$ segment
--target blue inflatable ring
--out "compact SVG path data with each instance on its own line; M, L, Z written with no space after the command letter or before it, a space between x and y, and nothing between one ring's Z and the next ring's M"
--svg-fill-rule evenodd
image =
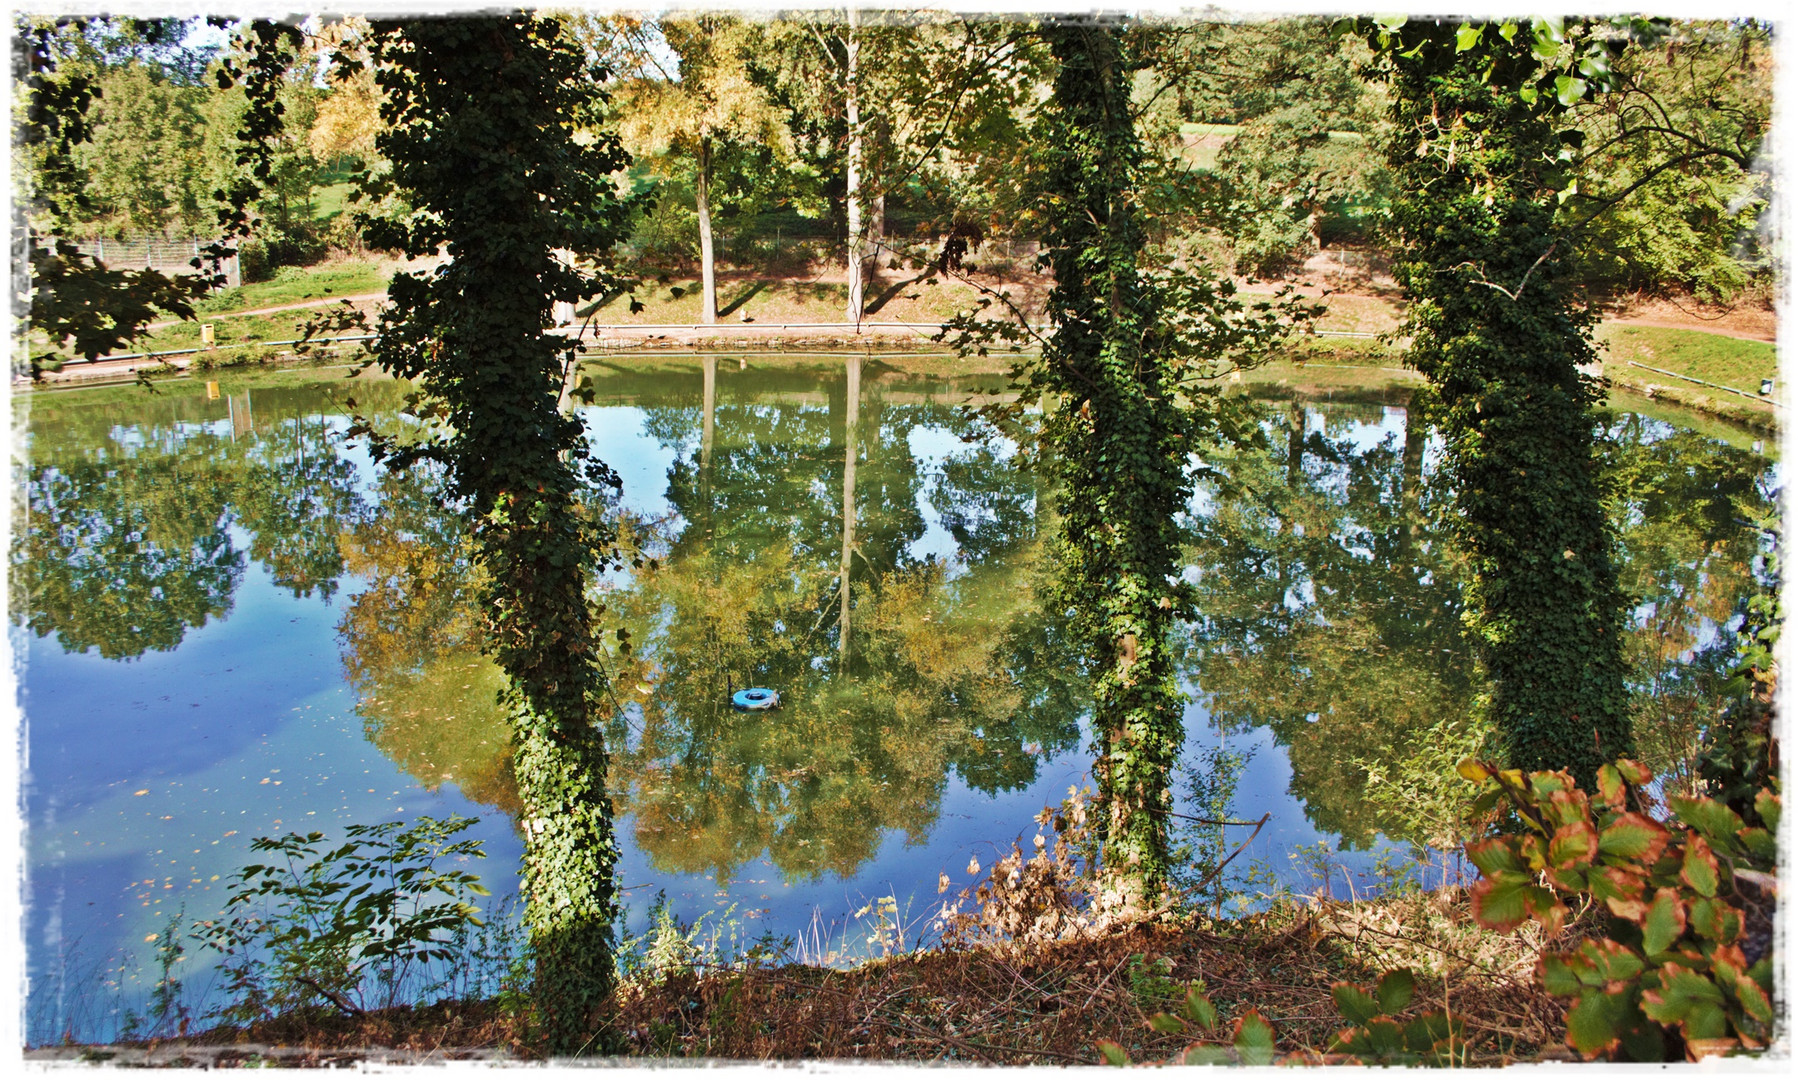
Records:
M733 693L732 703L735 708L747 711L760 711L772 709L779 705L780 697L777 691L764 688L746 688Z

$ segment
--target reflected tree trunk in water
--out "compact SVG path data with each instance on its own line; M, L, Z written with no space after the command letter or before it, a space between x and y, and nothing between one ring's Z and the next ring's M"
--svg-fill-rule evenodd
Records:
M1421 416L1420 404L1415 397L1406 407L1406 423L1401 462L1401 506L1403 514L1402 553L1407 560L1415 560L1418 537L1422 529L1420 513L1420 496L1424 452L1428 437L1428 426Z
M839 581L840 603L839 632L839 661L846 668L849 660L851 629L851 579L853 548L855 540L855 489L858 441L861 358L852 356L847 360L846 371L845 452L843 498L843 527Z
M714 531L713 514L713 454L715 439L717 356L705 356L703 362L702 430L699 486L705 517L703 528L708 535Z

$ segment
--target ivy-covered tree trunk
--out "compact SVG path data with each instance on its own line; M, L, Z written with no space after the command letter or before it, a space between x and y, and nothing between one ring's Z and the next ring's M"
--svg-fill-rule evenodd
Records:
M600 285L553 256L555 248L604 255L626 226L610 175L627 161L614 139L576 140L575 124L597 120L600 77L548 21L524 15L374 23L372 45L390 127L379 144L414 212L405 221L363 221L371 244L417 256L444 251L449 260L434 272L395 275L375 352L383 369L423 383L423 413L441 421L443 434L429 443L376 448L396 467L427 457L448 465L454 492L471 521L483 574L490 646L506 676L525 849L523 878L539 1020L551 1053L576 1053L605 1047L597 1012L613 986L615 841L606 787L607 754L597 721L606 688L588 588L594 573L616 550L586 497L594 483L617 484L616 475L589 456L580 420L556 409L572 348L546 331L554 302L586 300Z
M1175 373L1166 359L1144 345L1156 322L1155 295L1138 268L1144 241L1135 188L1143 153L1128 103L1133 69L1124 36L1117 28L1071 21L1045 30L1059 68L1038 141L1047 161L1043 243L1056 280L1047 304L1055 332L1043 351L1043 385L1062 400L1048 424L1062 487L1060 555L1067 605L1076 612L1093 675L1095 762L1105 860L1132 905L1147 906L1157 898L1166 877L1170 769L1182 742L1182 704L1167 644L1177 602L1172 582L1179 543L1173 518L1190 496Z
M1448 476L1456 491L1454 525L1471 563L1470 619L1491 683L1489 711L1508 765L1526 770L1567 768L1589 786L1599 765L1631 752L1622 642L1627 614L1611 558L1611 537L1595 475L1593 407L1603 391L1578 368L1594 359L1588 310L1578 305L1568 270L1571 241L1556 231L1557 193L1568 185L1562 151L1574 136L1560 131L1555 91L1524 32L1507 42L1491 31L1482 49L1458 51L1456 23L1417 21L1387 38L1395 131L1386 151L1399 182L1392 213L1399 240L1396 271L1411 300L1411 363L1429 379L1429 414L1446 436Z

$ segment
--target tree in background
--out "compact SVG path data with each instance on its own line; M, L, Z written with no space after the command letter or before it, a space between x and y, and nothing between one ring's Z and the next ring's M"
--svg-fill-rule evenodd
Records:
M1290 270L1327 244L1325 218L1353 203L1374 201L1383 190L1384 168L1377 150L1364 137L1379 124L1371 86L1356 74L1358 42L1332 37L1328 21L1314 18L1290 18L1238 23L1199 23L1179 30L1170 45L1167 67L1181 118L1194 123L1234 125L1209 168L1201 170L1209 188L1205 214L1191 224L1194 230L1218 229L1230 240L1235 272L1267 276Z
M1577 97L1574 79L1556 60L1579 61L1560 24L1380 20L1368 33L1390 84L1392 125L1386 151L1397 182L1391 216L1398 248L1394 270L1411 300L1406 326L1413 341L1407 360L1429 379L1429 411L1448 443L1447 478L1457 492L1454 528L1471 564L1467 619L1492 683L1488 707L1508 765L1526 770L1566 768L1587 784L1600 764L1633 753L1622 641L1627 615L1612 559L1613 538L1597 487L1593 408L1603 391L1579 369L1595 359L1589 332L1593 317L1581 304L1569 259L1575 241L1556 225L1556 212L1571 179L1565 150L1579 133L1567 128L1566 109ZM1610 54L1606 40L1589 38L1588 60Z
M93 105L102 95L102 61L108 51L149 52L171 48L185 30L183 20L40 19L21 19L23 120L16 140L29 167L21 170L13 220L25 233L29 276L15 280L14 311L33 329L91 359L136 339L158 313L191 318L194 300L212 286L213 278L203 274L170 276L154 270L110 270L67 239L77 224L91 219L97 209L88 191L90 177L82 166L83 147L94 137ZM37 377L39 363L27 347L16 354L15 371Z
M1567 228L1580 230L1579 270L1594 285L1655 293L1687 293L1701 301L1726 302L1769 286L1773 255L1762 219L1770 206L1772 162L1764 157L1763 144L1771 129L1773 69L1769 26L1760 21L1724 23L1682 22L1673 24L1662 41L1625 51L1608 64L1609 92L1582 96L1572 115L1583 137L1578 182L1559 215Z
M679 60L676 72L662 71L651 48L639 51L634 73L620 85L620 136L639 161L651 161L666 175L690 174L697 216L702 286L701 323L714 324L718 311L712 212L721 194L746 187L750 193L777 185L778 177L795 162L787 114L751 76L749 65L766 46L760 28L738 16L704 15L656 22L653 32ZM725 191L714 194L719 182Z
M430 440L408 445L377 439L376 454L395 468L433 459L448 467L449 492L468 517L477 565L484 573L485 643L505 674L525 846L523 878L539 1022L551 1053L579 1053L606 1045L598 1014L614 982L615 845L603 734L605 655L587 589L617 552L593 505L595 488L619 484L615 473L590 456L581 421L558 409L573 353L568 341L545 333L555 303L588 300L606 286L556 257L558 248L603 258L625 230L628 212L611 177L629 161L614 138L601 132L604 77L550 19L519 15L371 23L369 49L389 125L376 142L392 171L369 186L402 192L412 212L379 220L363 215L370 243L418 258L445 251L450 259L435 271L395 275L373 349L378 364L397 377L423 380L427 395L417 409L444 421Z

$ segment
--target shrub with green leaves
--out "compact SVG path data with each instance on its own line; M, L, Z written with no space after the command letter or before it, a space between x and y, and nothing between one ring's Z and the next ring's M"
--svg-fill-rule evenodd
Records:
M1161 1011L1148 1019L1148 1027L1161 1034L1184 1034L1197 1039L1186 1050L1168 1060L1167 1064L1205 1065L1234 1064L1265 1066L1274 1063L1276 1052L1275 1034L1271 1024L1254 1009L1247 1010L1232 1025L1227 1043L1216 1040L1220 1031L1216 1009L1205 993L1202 983L1187 987L1178 1015ZM1098 1041L1097 1046L1105 1063L1121 1066L1132 1064L1128 1052L1121 1044L1109 1039Z
M1573 1000L1567 1014L1567 1044L1587 1057L1658 1062L1764 1049L1774 1035L1771 934L1780 798L1763 788L1753 803L1752 822L1715 798L1672 797L1669 802L1675 820L1659 822L1643 789L1653 777L1647 768L1627 758L1598 769L1595 798L1580 790L1567 772L1502 770L1468 759L1460 773L1484 787L1475 808L1488 811L1506 803L1525 831L1470 843L1466 851L1483 876L1472 892L1473 913L1482 926L1505 932L1532 918L1551 934L1561 932L1572 904L1598 909L1604 931L1565 951L1545 950L1537 967L1542 986L1549 994Z
M445 820L423 817L406 829L401 822L350 826L344 844L321 852L322 832L255 838L250 849L274 856L270 863L244 866L231 877L223 919L198 923L195 936L224 957L219 964L229 1001L211 1014L228 1022L245 1023L325 1003L347 1014L396 1005L408 989L427 994L435 984L423 976L430 965L458 961L457 935L483 923L471 897L488 895L475 874L438 866L443 861L485 857L481 841L453 839L476 823L474 819L453 814Z
M1407 969L1386 972L1372 990L1346 981L1332 984L1332 997L1340 1013L1351 1023L1332 1040L1328 1051L1358 1064L1448 1066L1466 1065L1467 1047L1462 1022L1439 1009L1402 1023L1396 1016L1409 1006L1416 990L1415 976Z

